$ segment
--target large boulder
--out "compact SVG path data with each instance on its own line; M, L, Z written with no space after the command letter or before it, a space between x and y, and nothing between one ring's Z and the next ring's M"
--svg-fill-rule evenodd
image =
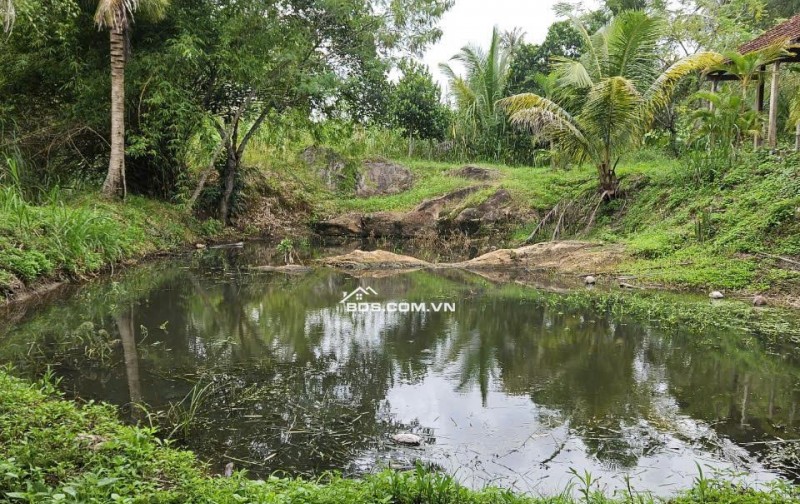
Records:
M412 187L414 180L413 173L407 168L401 165L382 159L374 159L365 161L356 185L356 195L360 197L368 197L380 195L388 195L400 193L405 191Z

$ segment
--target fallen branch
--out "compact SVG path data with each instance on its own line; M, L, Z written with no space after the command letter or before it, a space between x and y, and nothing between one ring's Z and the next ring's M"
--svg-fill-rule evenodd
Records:
M757 255L770 258L777 259L796 266L800 266L800 262L785 257L769 254L759 252Z

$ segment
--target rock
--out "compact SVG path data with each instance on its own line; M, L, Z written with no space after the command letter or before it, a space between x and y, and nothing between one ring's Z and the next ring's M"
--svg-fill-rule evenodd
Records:
M379 195L388 195L400 193L406 191L413 185L414 179L413 173L407 168L395 163L379 159L364 162L362 171L358 178L356 189L356 195L360 197L367 197Z
M719 300L724 298L725 297L723 293L719 291L714 291L709 294L709 298L710 298L714 300Z
M555 241L536 244L515 249L501 249L490 252L472 260L453 265L471 270L489 269L493 270L513 268L524 268L529 270L552 271L558 271L577 274L589 270L597 272L607 271L620 262L624 255L624 247L616 245L604 245L590 242L570 241Z
M198 250L202 250L207 248L207 246L205 244L201 243L197 243L195 246L196 249Z
M448 175L458 177L474 180L486 181L499 178L500 172L496 170L479 167L477 166L468 165L458 169L452 170L448 172Z
M310 146L303 151L301 157L306 164L315 171L316 175L320 178L327 188L333 191L340 190L348 186L352 189L356 174L354 170L348 170L347 162L344 157L328 147Z
M508 206L512 201L512 197L508 191L504 189L500 189L482 203L476 207L467 207L452 221L460 230L468 234L475 234L483 227L490 226L499 222L508 220L512 214Z
M363 214L353 213L341 215L331 219L313 224L316 232L324 236L333 237L360 237L365 235L362 224L363 218Z
M362 228L364 236L379 238L409 238L420 235L427 231L436 231L436 217L426 212L421 212L413 211L408 213L394 212L381 212L365 215L362 220Z
M395 443L402 444L412 446L417 446L421 445L423 440L420 436L414 434L408 433L398 433L400 434L395 434L392 438Z
M426 200L419 204L414 210L418 212L426 212L436 216L449 204L458 201L462 200L468 196L489 186L483 185L476 185L460 189L439 197Z
M422 268L433 266L431 264L413 257L400 255L385 251L379 250L368 252L357 250L348 254L322 259L321 264L332 267L355 270L405 269Z
M595 277L590 275L584 278L584 283L587 285L595 285L597 281Z
M767 300L764 296L760 295L756 295L753 300L753 306L760 307L766 306L768 305L768 301Z
M313 271L313 268L306 266L290 264L289 265L279 266L258 266L250 268L256 271L267 272L274 272L292 274L296 274L307 273Z

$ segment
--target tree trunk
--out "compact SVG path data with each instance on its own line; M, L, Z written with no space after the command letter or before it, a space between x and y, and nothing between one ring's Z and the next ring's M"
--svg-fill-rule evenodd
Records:
M800 121L798 121L796 125L796 138L795 151L796 151L800 152Z
M111 86L111 151L107 176L102 187L102 194L107 197L125 196L126 191L125 174L125 149L124 110L125 88L124 76L125 64L125 33L123 28L111 28L110 34Z
M231 143L227 148L227 159L223 176L223 193L220 201L219 212L219 219L225 225L229 224L231 201L234 189L235 181L239 166L239 159L236 150Z
M770 92L770 102L768 126L768 141L769 147L773 149L777 147L778 108L779 90L780 63L774 63L772 77Z
M608 200L613 199L616 197L619 187L619 180L616 175L614 166L613 168L610 163L604 162L598 166L600 186L603 198Z

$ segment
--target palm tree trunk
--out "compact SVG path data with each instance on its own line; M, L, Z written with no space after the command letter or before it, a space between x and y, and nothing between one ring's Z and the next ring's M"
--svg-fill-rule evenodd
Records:
M123 199L126 193L125 174L125 163L124 110L125 88L124 76L125 62L125 34L124 29L118 28L110 28L111 90L111 151L107 176L102 187L102 194L107 197L116 197L122 192Z
M603 192L603 199L613 199L616 197L619 186L619 180L616 175L614 167L613 168L609 162L605 162L598 166L600 187Z
M141 386L138 355L136 347L134 323L133 318L133 309L132 307L125 310L115 317L122 345L125 367L130 399L131 415L132 420L136 421L140 419L141 413L138 407L143 401Z

